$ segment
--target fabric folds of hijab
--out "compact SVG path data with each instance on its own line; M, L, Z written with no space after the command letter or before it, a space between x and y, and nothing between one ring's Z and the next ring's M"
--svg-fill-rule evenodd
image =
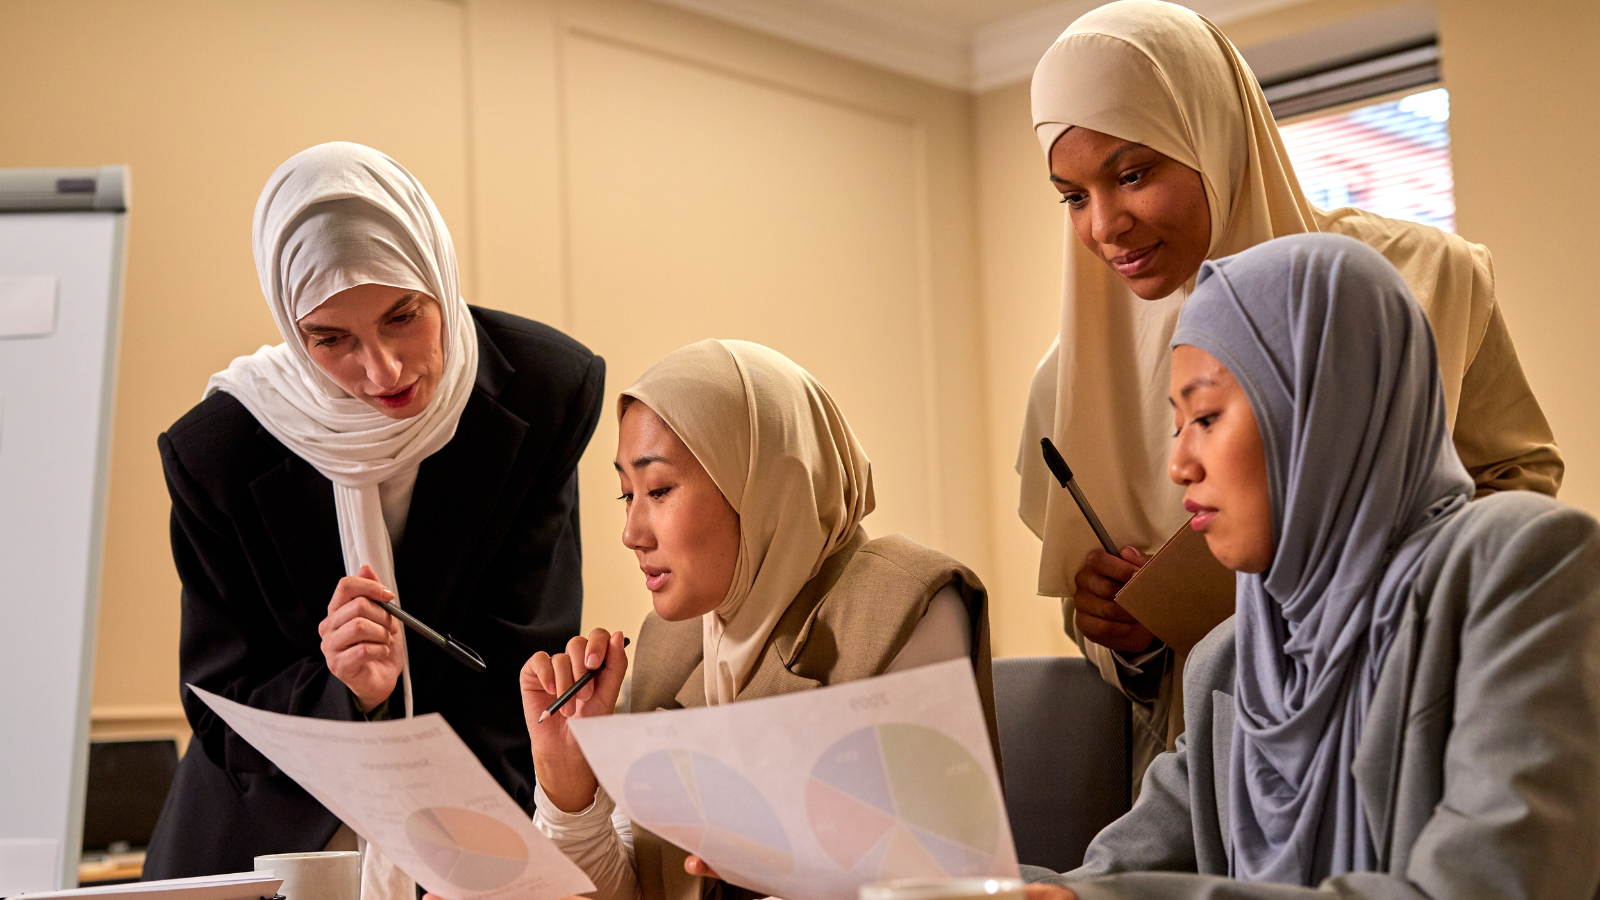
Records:
M223 390L237 398L267 431L333 482L340 538L347 574L357 574L362 564L371 565L379 580L401 597L404 589L395 582L393 550L382 512L378 484L414 468L451 439L475 383L478 358L476 330L459 288L456 258L447 227L421 184L398 163L372 148L343 142L318 145L289 158L269 179L254 210L253 243L259 282L284 342L237 359L210 379L205 394ZM423 292L439 301L443 318L444 370L431 402L422 412L407 419L391 419L344 391L315 364L297 333L296 322L336 293L361 284L378 284Z
M702 617L706 698L712 705L734 701L749 678L774 627L803 586L818 573L826 559L848 541L875 504L870 463L840 409L818 381L788 358L762 345L739 341L706 340L677 350L649 369L623 394L647 405L671 428L695 456L739 516L740 546L730 591L716 609Z
M1157 0L1119 0L1089 12L1068 28L1039 62L1032 81L1034 127L1045 155L1068 128L1083 127L1150 147L1201 174L1212 222L1208 259L1222 258L1277 237L1319 231L1347 234L1380 251L1399 271L1432 323L1439 342L1447 421L1453 422L1462 377L1487 328L1494 301L1488 252L1453 235L1349 208L1324 212L1310 205L1300 187L1263 93L1242 57L1217 27L1192 10ZM1180 489L1165 477L1171 434L1165 398L1171 365L1167 346L1189 289L1155 301L1140 300L1102 263L1079 249L1069 220L1065 232L1066 266L1060 335L1034 376L1018 463L1022 479L1019 514L1043 541L1038 593L1065 598L1073 593L1073 572L1096 541L1068 496L1056 489L1039 455L1039 438L1050 436L1061 449L1112 535L1120 542L1153 551L1185 522Z
M1203 267L1170 343L1198 347L1222 362L1248 394L1263 444L1273 517L1274 553L1266 573L1238 577L1236 707L1230 778L1231 862L1236 878L1313 886L1330 875L1375 869L1379 860L1351 768L1377 681L1424 551L1442 523L1465 506L1474 489L1451 440L1431 329L1400 276L1379 254L1354 239L1333 235L1303 235L1276 240Z

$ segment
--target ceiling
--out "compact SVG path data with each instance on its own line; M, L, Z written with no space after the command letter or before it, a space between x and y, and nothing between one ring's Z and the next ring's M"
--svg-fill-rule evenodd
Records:
M951 88L976 92L1029 79L1039 58L1073 20L1106 0L657 0L666 3ZM1253 47L1244 53L1261 78L1288 64L1350 56L1418 34L1431 33L1433 18L1431 0L1410 0L1399 7L1409 11L1397 16L1392 11L1368 18L1384 20L1353 29L1346 23L1338 34L1319 32L1280 41L1258 62ZM1185 4L1220 24L1274 8L1323 0L1186 0Z

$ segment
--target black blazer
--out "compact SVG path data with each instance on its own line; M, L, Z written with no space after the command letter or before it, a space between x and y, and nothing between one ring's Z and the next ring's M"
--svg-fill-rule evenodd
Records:
M416 712L440 712L508 793L532 814L534 774L518 688L519 667L538 649L557 653L579 629L582 597L577 464L598 422L604 390L604 360L549 326L501 312L473 308L480 354L476 384L451 442L421 463L402 540L395 554L396 578L406 609L441 632L451 633L479 652L489 669L477 675L416 635L408 636ZM233 396L217 392L182 417L158 441L172 504L171 543L182 586L181 680L258 709L336 720L360 720L351 691L328 672L316 628L344 571L331 482L268 433ZM184 707L194 734L162 812L143 871L149 879L249 870L257 854L321 850L339 827L335 817L231 730L197 698L183 690ZM389 704L394 715L404 714L398 689Z

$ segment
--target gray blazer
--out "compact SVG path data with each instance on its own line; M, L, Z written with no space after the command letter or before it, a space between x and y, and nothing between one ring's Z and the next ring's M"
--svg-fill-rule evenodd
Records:
M1526 492L1508 492L1474 502L1443 529L1425 557L1400 628L1382 670L1353 769L1381 860L1379 872L1334 876L1316 889L1229 880L1229 770L1234 711L1235 644L1232 618L1217 628L1190 654L1184 677L1186 731L1174 752L1161 755L1148 770L1137 805L1095 837L1079 870L1040 879L1069 886L1082 898L1375 898L1600 898L1600 522L1551 499Z

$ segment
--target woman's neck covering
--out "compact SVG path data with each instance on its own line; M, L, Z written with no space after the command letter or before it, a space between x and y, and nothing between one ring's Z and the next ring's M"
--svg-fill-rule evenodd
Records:
M205 395L221 390L235 396L268 432L333 482L341 544L347 574L355 575L363 564L371 565L379 580L400 596L404 591L395 581L392 545L383 518L378 485L437 451L451 439L475 383L478 352L475 326L460 292L455 254L447 227L421 184L396 161L366 146L342 142L317 145L290 158L269 179L256 206L253 229L254 254L261 287L284 342L237 359L210 379ZM443 320L444 372L425 410L407 419L391 419L344 391L314 363L297 331L296 322L339 291L362 284L378 284L423 292L439 301Z
M1211 217L1210 260L1230 255L1277 237L1322 230L1348 234L1379 250L1398 269L1433 324L1439 342L1448 420L1453 421L1463 373L1483 336L1494 301L1487 251L1429 227L1390 220L1352 209L1324 212L1312 207L1303 194L1262 91L1241 55L1216 27L1194 11L1157 0L1119 0L1089 12L1067 29L1039 62L1031 84L1034 125L1045 155L1070 127L1083 127L1149 147L1200 173ZM1188 290L1154 301L1139 300L1099 259L1073 267L1075 237L1069 216L1065 233L1067 263L1059 338L1034 377L1018 465L1022 480L1020 516L1044 541L1038 593L1065 598L1073 593L1073 573L1096 541L1068 496L1055 489L1038 453L1039 438L1049 436L1059 446L1115 539L1151 552L1185 521L1180 490L1165 477L1172 432L1165 398L1171 365L1167 345Z
M706 470L739 517L740 547L729 594L714 611L702 616L706 698L711 705L732 702L747 682L774 627L803 586L819 572L825 560L848 541L875 504L870 463L841 411L823 386L805 370L774 350L749 342L706 340L677 350L651 368L622 394L646 404L674 431Z
M1330 875L1375 869L1378 857L1351 770L1368 707L1423 553L1442 523L1465 506L1474 488L1451 443L1432 333L1401 277L1379 254L1358 241L1337 235L1302 235L1273 241L1204 267L1170 343L1199 347L1226 366L1249 396L1264 449L1276 545L1265 573L1238 575L1236 713L1230 765L1230 820L1233 874L1242 879L1314 886Z

